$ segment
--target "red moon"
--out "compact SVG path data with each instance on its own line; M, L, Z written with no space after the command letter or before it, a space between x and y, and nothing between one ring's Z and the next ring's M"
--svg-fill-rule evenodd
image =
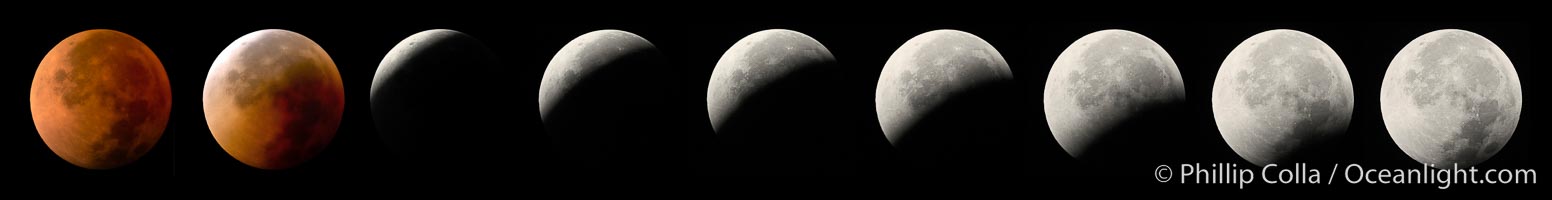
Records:
M52 48L39 65L31 86L30 105L33 120L40 136L51 150L67 162L87 169L111 169L134 162L149 151L160 138L168 123L171 106L171 90L167 75L159 59L145 44L130 35L112 30L98 29L81 32L68 37Z
M218 55L208 74L203 93L203 106L206 119L213 137L224 150L240 162L256 168L275 170L295 167L319 154L333 138L340 122L345 104L343 84L335 64L323 48L303 35L286 30L268 29L246 34L232 43Z

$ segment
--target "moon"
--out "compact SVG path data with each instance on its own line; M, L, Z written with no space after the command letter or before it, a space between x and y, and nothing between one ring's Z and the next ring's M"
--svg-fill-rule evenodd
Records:
M654 45L643 38L633 33L617 30L600 30L587 33L576 38L568 43L552 58L543 75L539 91L539 108L542 118L548 123L555 120L552 116L554 111L562 102L562 98L582 83L580 82L597 72L611 66L623 58L647 52L658 52Z
M983 39L967 32L955 30L935 30L918 35L909 40L892 54L886 62L879 79L875 95L876 111L880 125L886 137L892 145L899 146L913 125L923 118L927 113L946 101L957 93L993 82L1014 79L1007 63L999 52Z
M203 96L204 112L213 137L224 150L240 162L256 168L274 170L292 168L319 154L332 139L341 121L345 102L342 80L335 64L323 48L303 35L286 30L268 29L249 33L234 41L217 56L206 79Z
M1059 145L1075 158L1081 158L1096 140L1124 121L1138 116L1142 110L1184 100L1186 96L1180 72L1170 55L1159 45L1141 34L1124 30L1103 30L1086 35L1076 41L1060 54L1052 68L1045 85L1044 98L1044 108L1048 124Z
M844 166L855 166L848 156L853 146L841 145L856 141L849 130L858 118L848 118L868 111L846 109L848 101L842 98L847 92L840 76L842 68L830 50L813 37L797 31L782 29L769 29L750 34L735 42L722 55L713 68L705 93L705 108L717 145L713 156L720 157L711 170L723 175L812 175L818 173L844 172L850 169Z
M1382 83L1380 100L1383 119L1392 138L1405 153L1416 161L1437 168L1451 168L1458 164L1463 167L1476 165L1492 157L1507 143L1517 127L1522 107L1522 90L1516 70L1508 57L1497 45L1480 35L1465 30L1447 29L1434 31L1420 36L1405 46L1390 63Z
M792 76L796 73L818 67L823 67L836 61L829 50L812 37L796 31L781 29L772 29L757 32L747 36L736 42L718 61L712 73L706 95L706 108L714 130L721 132L727 127L726 123L736 110L749 100L751 95L771 85L775 81Z
M1261 166L1286 161L1290 155L1309 148L1318 148L1315 144L1346 132L1351 118L1354 100L1351 79L1342 61L1333 49L1314 36L1295 30L1279 29L1256 34L1240 44L1227 56L1216 76L1212 94L1212 105L1215 121L1225 140L1236 153L1248 161Z
M31 86L30 101L33 120L40 136L50 149L61 158L74 165L89 169L112 169L134 162L153 148L167 127L171 106L171 91L168 78L161 62L148 46L130 35L113 30L97 29L80 32L66 38L50 50L39 65Z
M558 51L545 69L538 93L538 108L545 128L562 158L580 164L579 168L612 170L594 170L593 173L620 170L633 174L670 158L662 158L666 149L646 141L663 141L685 131L674 129L682 124L662 114L683 112L686 108L676 106L684 105L677 87L675 71L666 65L666 59L653 43L636 34L618 30L598 30L576 37Z
M378 131L388 147L410 162L432 166L489 159L481 156L492 149L480 144L496 143L497 134L489 131L499 129L495 120L484 119L484 113L499 112L491 108L501 103L487 102L494 97L487 94L492 90L503 89L494 86L493 80L500 78L496 72L497 60L488 48L478 39L458 31L443 29L434 29L416 33L404 39L385 55L377 69L372 81L370 102L372 114Z

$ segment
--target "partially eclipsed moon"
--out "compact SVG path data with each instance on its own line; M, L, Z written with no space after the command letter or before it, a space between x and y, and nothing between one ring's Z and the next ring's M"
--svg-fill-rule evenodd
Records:
M1083 157L1085 151L1095 140L1122 121L1139 114L1141 109L1186 99L1181 74L1172 59L1161 46L1141 34L1123 30L1105 30L1089 34L1077 40L1058 57L1045 84L1044 99L1046 118L1057 142L1073 157Z
M781 29L773 29L754 33L740 40L721 57L713 71L706 95L708 115L715 131L722 131L728 118L749 96L776 81L806 68L821 67L826 63L834 63L835 59L831 52L816 40L800 32Z
M553 121L552 117L553 111L563 98L574 90L576 86L589 83L580 83L601 71L610 67L619 66L636 63L614 63L636 56L658 51L654 45L645 39L633 33L617 30L598 30L581 35L571 41L556 54L549 63L543 75L539 90L538 99L541 118L547 123Z
M497 59L480 40L456 30L434 29L417 33L402 40L384 56L373 77L370 94L372 116L378 131L388 148L415 165L444 166L453 163L488 160L486 144L503 133L487 131L510 126L495 123L484 114L503 111L499 105L488 103L490 90L495 89L492 79L499 79Z
M954 30L936 30L919 35L909 40L890 56L883 69L877 85L875 103L878 119L887 139L894 145L899 145L908 128L924 117L925 114L958 92L987 83L1003 80L1012 80L1013 76L1007 63L996 49L981 38L966 32Z
M205 83L203 98L205 115L212 134L225 151L242 163L261 169L284 169L296 166L320 153L332 139L341 121L345 102L341 77L329 55L316 43L302 35L286 30L271 29L253 32L238 39L221 52L214 62Z
M635 163L627 160L642 159L647 156L640 153L655 150L644 142L668 133L678 133L664 121L663 113L678 111L671 102L678 90L671 86L675 79L674 68L667 66L663 54L647 39L629 32L617 30L597 30L576 37L559 50L545 68L538 92L538 107L545 130L551 137L555 149L561 158L580 164L585 168L616 169L617 163Z
M1348 127L1353 109L1353 87L1345 66L1334 50L1312 35L1292 30L1271 30L1253 36L1238 45L1225 59L1214 83L1212 98L1213 113L1219 129L1225 140L1238 155L1254 164L1263 165L1280 162L1302 149L1319 148L1313 144L1344 133Z
M1381 109L1386 128L1399 147L1409 156L1419 162L1439 168L1450 168L1458 163L1462 167L1475 165L1488 159L1498 152L1513 134L1517 126L1522 106L1522 90L1516 70L1505 53L1492 42L1478 34L1463 30L1447 29L1424 34L1405 46L1395 57L1388 68L1381 89Z
M39 134L50 149L63 159L77 166L92 169L109 169L129 164L148 152L162 135L168 121L171 107L170 86L167 75L160 61L148 47L133 37L118 31L100 29L81 32L70 36L50 50L39 66L32 84L30 99L32 116Z

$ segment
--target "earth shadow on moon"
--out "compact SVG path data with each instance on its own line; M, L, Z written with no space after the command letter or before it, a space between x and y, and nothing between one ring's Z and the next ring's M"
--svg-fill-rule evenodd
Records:
M412 173L424 172L441 174L465 172L487 172L500 170L487 169L505 159L491 159L512 155L503 147L511 143L513 136L506 132L497 131L509 126L503 123L517 120L502 116L517 110L502 94L490 92L504 89L503 74L498 72L499 60L479 39L459 32L447 30L431 30L412 35L388 54L373 80L370 103L377 130L387 146L399 155L399 165L414 169ZM452 170L474 168L483 170Z
M817 62L802 66L793 66L795 70L756 89L728 114L716 136L719 152L714 155L720 163L711 172L715 174L730 175L841 175L858 173L859 161L853 158L852 151L861 146L862 129L857 125L874 119L857 116L871 116L870 110L865 107L856 107L861 100L855 101L837 97L858 95L843 95L848 92L868 92L864 90L848 90L840 76L840 69L847 67L837 62Z
M904 171L918 175L986 175L1014 173L1022 170L1024 137L1035 137L1018 131L1017 126L1024 122L1019 111L1027 111L1021 103L1025 97L1019 91L1025 91L1012 79L991 79L946 95L941 103L921 113L922 117L904 129L899 141L895 143L896 151Z
M1097 132L1095 137L1091 143L1081 150L1085 155L1077 161L1090 165L1122 167L1146 166L1152 163L1181 160L1171 158L1179 158L1190 157L1189 155L1182 156L1173 151L1175 145L1186 144L1178 139L1185 136L1175 135L1182 129L1172 127L1190 123L1190 118L1180 115L1188 112L1185 100L1177 101L1161 102L1139 107L1132 112L1132 116L1117 121L1109 127Z
M610 60L578 79L567 92L557 98L545 117L545 127L552 139L556 153L561 161L570 163L557 166L571 171L561 172L568 174L591 174L648 175L688 171L685 168L688 135L679 118L663 116L669 113L677 113L685 110L678 106L683 93L676 84L680 73L670 66L660 51L653 48L625 53Z

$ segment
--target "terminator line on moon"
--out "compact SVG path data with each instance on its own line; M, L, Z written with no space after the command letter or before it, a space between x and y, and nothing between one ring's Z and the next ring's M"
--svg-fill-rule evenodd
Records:
M1143 35L1125 30L1104 30L1089 34L1077 40L1058 57L1045 84L1044 99L1046 118L1056 140L1071 156L1081 158L1096 139L1122 121L1139 114L1139 110L1172 102L1183 101L1186 97L1182 78L1174 61L1162 47Z
M955 30L935 30L913 37L893 53L886 62L878 82L875 97L876 112L882 129L887 139L894 145L900 145L903 138L907 137L908 128L921 119L929 111L958 91L1001 80L1013 80L1013 75L1006 61L998 51L991 45L981 38L966 32Z
M129 164L144 155L157 143L167 125L171 108L171 91L168 77L158 57L144 44L132 36L113 30L97 29L77 33L63 40L50 50L39 66L32 83L29 102L33 119L39 134L48 147L61 158L77 166L90 169L109 169Z
M239 38L222 51L213 63L205 83L203 98L205 116L212 135L224 150L240 162L261 169L284 169L296 166L320 153L333 138L341 120L345 102L343 85L340 74L331 58L320 46L301 34L280 29L268 29L250 33Z
M1247 161L1261 166L1286 161L1290 156L1310 148L1320 148L1317 144L1347 131L1354 106L1353 86L1345 65L1333 49L1315 37L1299 31L1280 29L1256 34L1238 45L1225 59L1214 82L1211 102L1216 123L1224 139L1235 152Z
M1395 56L1387 70L1380 91L1381 111L1386 127L1396 144L1409 156L1418 162L1431 165L1436 168L1446 168L1474 166L1494 156L1508 141L1517 127L1523 105L1521 85L1516 70L1508 57L1497 45L1480 35L1464 30L1448 29L1434 31L1420 36L1408 44Z

